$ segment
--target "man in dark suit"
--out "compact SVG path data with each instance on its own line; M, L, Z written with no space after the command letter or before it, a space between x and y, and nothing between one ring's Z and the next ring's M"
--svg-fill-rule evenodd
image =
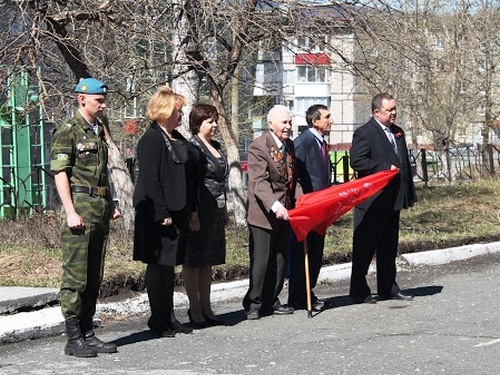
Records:
M269 130L253 141L249 148L248 169L247 219L250 231L249 251L250 255L250 282L249 289L243 301L247 319L252 320L268 314L290 314L294 312L293 308L281 304L278 297L283 287L288 258L287 254L290 240L290 231L288 210L294 206L297 183L295 173L295 160L293 143L289 138L292 125L292 116L290 111L286 106L276 105L269 112L267 117Z
M298 170L298 175L304 193L309 193L329 187L331 179L331 164L328 152L328 146L324 136L331 132L332 120L330 110L324 105L312 105L306 112L306 121L309 128L294 140L295 152ZM299 243L294 236L292 242L292 247L290 255L290 274L288 304L296 309L306 309L306 283L304 261L304 250L303 243ZM312 230L307 237L310 286L311 290L316 286L322 263L324 244L324 237ZM311 291L312 310L320 311L324 307L324 302L320 300Z
M399 237L400 210L412 206L416 199L414 186L411 173L407 147L403 130L394 124L396 117L396 101L392 96L386 93L382 93L375 96L372 100L372 117L369 121L354 132L351 153L351 166L357 173L357 177L363 177L384 170L399 168L399 173L384 189L355 208L351 281L350 294L355 303L372 303L376 302L366 281L366 275L374 253L376 253L377 269L377 285L379 300L392 299L409 301L413 298L402 294L396 282L396 260Z

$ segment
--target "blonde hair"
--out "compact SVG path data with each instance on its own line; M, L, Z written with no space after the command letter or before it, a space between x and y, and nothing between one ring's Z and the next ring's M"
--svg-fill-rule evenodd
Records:
M158 89L152 96L149 101L147 107L147 118L152 121L163 122L167 121L170 117L175 109L181 109L185 102L185 100L183 96L176 93L168 86L163 86Z

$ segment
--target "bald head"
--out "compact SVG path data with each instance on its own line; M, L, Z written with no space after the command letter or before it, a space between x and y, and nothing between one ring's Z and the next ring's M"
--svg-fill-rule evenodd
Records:
M267 117L269 129L282 141L289 138L291 132L292 124L292 114L288 107L281 105L274 105L268 113Z

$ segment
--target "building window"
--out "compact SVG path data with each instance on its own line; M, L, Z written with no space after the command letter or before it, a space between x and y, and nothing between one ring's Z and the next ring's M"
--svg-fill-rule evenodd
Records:
M303 126L299 126L298 129L298 133L299 135L306 131L308 131L306 130L310 127L306 125L301 125Z
M438 36L436 36L436 49L439 50L443 50L444 48L444 42L442 37Z
M443 60L441 59L437 59L436 62L436 69L437 71L441 71L441 72L445 70L445 64Z
M295 70L284 70L283 73L283 83L286 84L294 84L295 82Z
M300 37L297 39L297 43L298 47L302 48L303 49L307 49L309 46L309 42L308 38Z
M482 59L478 61L479 72L484 73L488 70L488 61L486 59Z
M321 52L325 51L325 45L328 45L328 40L327 36L321 36L317 37L312 40L310 38L306 37L301 37L297 38L297 46L300 50L312 52Z
M279 69L276 63L274 62L265 62L264 65L264 74L265 76L272 75L276 75L279 71Z
M313 105L322 104L328 107L330 107L330 98L328 97L300 97L295 99L294 113L303 116L308 108Z
M297 82L323 83L327 82L327 69L323 66L297 66Z

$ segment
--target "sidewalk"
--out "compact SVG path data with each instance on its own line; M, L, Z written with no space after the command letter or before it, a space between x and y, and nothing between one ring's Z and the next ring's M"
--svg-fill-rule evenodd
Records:
M64 321L57 303L57 289L46 288L0 287L0 344L25 340L64 333ZM398 267L416 267L425 265L433 266L471 258L477 256L500 252L500 241L495 243L470 245L440 250L436 250L403 255L398 258ZM149 307L146 293L139 296L116 303L98 304L96 316L121 316L138 314L147 311ZM225 301L242 299L247 290L249 280L242 280L231 282L212 285L212 301L217 304ZM323 267L319 279L319 283L329 283L350 278L351 263ZM174 300L176 307L188 306L188 301L186 295L182 293L175 293ZM369 271L374 273L374 268Z

